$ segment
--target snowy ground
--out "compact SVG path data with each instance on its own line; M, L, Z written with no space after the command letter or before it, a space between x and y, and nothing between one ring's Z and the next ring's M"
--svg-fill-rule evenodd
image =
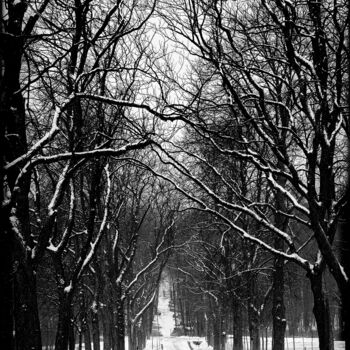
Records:
M204 338L190 337L165 337L159 336L161 337L153 337L147 341L146 348L143 350L212 350L212 347L208 345ZM301 339L303 338L295 338L294 347L292 338L286 338L285 350L318 350L318 339L307 338ZM340 350L345 349L345 345L343 341L335 341L335 350ZM232 339L228 339L226 343L225 350L232 350ZM248 339L244 339L244 349L249 350L249 344L247 343ZM271 338L268 338L268 349L272 350L271 349Z
M152 337L147 340L146 347L144 350L212 350L212 347L208 345L204 338L191 337L181 336L183 337L159 336L157 337ZM295 338L295 349L293 346L293 338L287 338L285 350L318 350L318 340L310 338L304 338L304 342L301 338ZM345 349L345 344L341 341L335 341L335 350L341 350ZM228 339L226 345L225 350L232 350L232 340ZM245 339L244 346L244 350L249 350L249 346L247 346L247 339ZM268 350L271 350L271 338L269 338ZM126 346L125 350L128 350L128 343L126 338ZM100 349L103 349L103 340L100 344ZM196 346L197 341L202 343ZM84 344L83 347L84 350Z

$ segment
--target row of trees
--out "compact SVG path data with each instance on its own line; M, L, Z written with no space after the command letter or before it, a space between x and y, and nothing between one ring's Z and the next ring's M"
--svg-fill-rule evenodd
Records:
M130 350L137 346L137 337L143 344L161 271L173 246L186 244L184 238L174 243L175 231L192 240L195 235L183 229L183 222L175 224L176 212L183 208L199 210L209 218L202 221L216 230L207 241L219 249L227 282L229 297L233 309L239 310L241 278L248 276L246 288L255 296L248 304L248 317L252 335L258 326L258 295L254 292L260 284L271 290L273 342L275 350L284 350L286 274L289 266L298 265L307 275L314 300L314 313L322 350L333 349L332 332L328 303L324 288L324 277L327 266L340 292L344 313L346 343L349 348L349 272L335 246L337 229L346 213L347 144L349 137L349 11L346 0L325 1L275 0L247 1L219 0L191 0L167 1L123 0L109 1L73 0L64 2L57 0L27 1L2 0L0 29L1 181L1 215L0 256L2 289L0 325L1 342L6 348L40 349L42 344L41 327L54 308L55 346L58 350L74 347L75 335L92 337L97 348L102 325L106 347L124 348L124 327L129 332ZM208 273L204 294L212 290L217 274ZM214 250L208 251L209 266L218 258ZM254 273L262 268L273 272L267 276ZM48 286L54 286L55 294L48 293Z
M156 180L137 167L118 161L115 168L112 192L113 196L109 204L110 212L108 222L98 247L94 253L90 252L92 259L84 272L75 281L74 279L85 242L86 231L73 229L66 248L59 257L53 241L49 246L43 262L38 268L38 297L40 318L43 331L43 343L46 347L65 348L69 345L72 350L78 342L80 348L85 342L85 348L91 349L91 342L95 349L100 349L100 338L104 338L104 349L125 348L125 336L128 335L130 349L141 348L150 332L154 312L159 280L174 240L174 230L175 210L164 196L164 187L160 189ZM58 230L66 229L63 223L68 218L60 217ZM86 222L82 217L75 217L76 225ZM88 193L88 186L82 186L83 190ZM81 214L87 210L76 210Z
M345 183L347 169L346 152L349 135L348 107L349 93L349 49L348 45L349 15L348 7L343 1L263 1L259 2L221 1L180 1L167 3L167 11L162 13L168 38L183 48L190 70L180 83L169 77L178 94L182 93L182 106L189 143L176 141L159 155L161 161L171 164L175 173L184 179L186 187L173 183L183 194L195 202L204 213L213 215L224 224L220 244L224 251L232 252L231 244L237 245L240 237L246 245L253 244L249 264L258 246L273 255L272 302L273 349L284 350L285 317L284 294L286 261L295 263L306 272L314 298L314 314L317 325L321 349L332 349L333 341L328 303L324 290L324 276L327 265L337 283L344 305L348 303L349 280L334 246L339 221L344 214L347 201ZM349 325L348 313L344 318L346 330Z
M86 348L91 349L90 340L98 350L101 332L104 336L106 348L124 349L125 333L129 334L129 349L137 349L137 339L143 343L152 316L158 281L173 242L176 199L157 179L140 168L133 160L141 159L145 164L152 165L152 157L144 150L153 142L150 137L158 126L141 104L147 97L152 62L156 57L151 41L149 20L155 9L155 2L141 1L98 2L75 0L66 2L46 1L1 1L1 219L1 284L4 296L1 300L0 342L5 349L42 349L42 338L46 347L55 344L55 349L72 349L84 339Z
M208 221L207 217L203 215L200 220L190 215L185 222L192 236L195 231L196 239L182 251L173 256L169 262L172 279L171 306L174 313L176 327L174 333L182 335L205 336L214 349L223 349L227 341L227 335L233 335L233 348L239 350L247 346L251 349L259 349L264 348L267 337L271 337L273 329L271 313L273 304L273 260L271 256L255 246L239 239L231 239L226 241L223 248L219 243L224 227L217 221ZM284 294L286 331L289 337L315 337L315 321L312 310L312 294L310 290L308 281L303 270L293 263L288 263L284 265L285 295ZM333 279L326 273L324 287L331 318L333 335L339 339L340 333L341 317L338 292ZM308 252L311 254L315 247ZM245 344L248 338L249 345Z

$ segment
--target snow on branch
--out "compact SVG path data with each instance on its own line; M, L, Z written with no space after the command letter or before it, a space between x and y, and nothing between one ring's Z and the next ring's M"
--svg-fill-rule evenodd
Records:
M106 198L104 206L104 212L101 224L99 230L95 239L95 241L90 244L90 250L89 252L82 263L78 272L76 275L76 280L79 280L82 274L91 261L97 249L102 237L106 227L109 210L109 205L111 197L111 182L109 169L109 165L107 164L104 168L106 175L107 185L107 189Z
M134 150L144 148L154 142L150 139L144 140L132 143L129 143L117 149L111 148L98 148L93 150L77 152L72 152L60 153L55 155L38 157L30 163L32 166L42 163L51 163L68 159L74 156L75 159L91 158L95 157L104 156L118 156L123 154L130 150Z
M285 232L281 230L274 225L256 212L243 205L235 204L228 202L215 193L202 181L191 172L183 163L181 164L173 157L162 148L158 143L157 146L169 157L172 166L191 181L197 185L203 190L214 200L220 205L226 208L235 210L246 213L260 223L273 232L277 234L283 239L284 239L290 248L295 252L293 241L291 237ZM157 153L160 160L163 161L162 157Z
M75 200L74 185L73 181L70 181L70 201L69 212L68 223L63 233L62 237L60 241L56 247L53 243L51 238L49 241L49 246L46 248L50 251L54 253L61 253L66 246L73 230L75 213Z
M303 258L293 249L294 252L290 253L286 253L277 249L273 247L269 244L258 238L250 234L245 230L241 227L237 225L230 219L223 214L216 210L209 207L200 199L191 194L177 183L169 177L163 174L158 172L144 164L141 164L145 167L155 175L159 177L172 184L174 188L184 195L185 197L198 204L199 206L197 209L211 214L221 219L225 222L243 238L258 245L268 251L275 255L279 256L292 261L296 263L300 266L309 271L312 271L313 266L308 260ZM268 226L272 228L273 232L279 233L280 232L285 235L291 240L290 236L283 231L279 230L270 223ZM242 207L237 206L239 210ZM293 241L291 246L294 247Z
M179 118L172 117L173 113L169 114L162 113L157 111L146 104L133 102L126 100L122 100L104 96L94 94L82 93L77 93L76 96L80 98L85 98L91 100L93 100L106 103L113 105L128 107L134 108L143 109L147 111L153 115L158 117L162 119L166 118L168 120L175 120Z
M4 170L7 171L21 163L29 160L37 153L59 132L58 121L63 109L57 106L54 115L51 128L49 132L48 132L37 142L32 146L28 152L19 157L15 159L11 162L6 165L5 164Z
M152 304L155 298L157 293L157 289L155 289L148 301L146 303L136 315L131 319L132 324L136 324L137 322L142 316L145 312Z
M124 297L125 298L127 294L143 275L154 266L161 256L165 254L167 252L173 249L181 248L187 244L187 242L185 242L179 245L170 245L162 249L161 249L165 242L165 239L169 232L175 224L175 220L172 220L172 221L169 225L164 231L162 235L160 243L157 246L155 252L156 253L154 257L139 271L126 287Z

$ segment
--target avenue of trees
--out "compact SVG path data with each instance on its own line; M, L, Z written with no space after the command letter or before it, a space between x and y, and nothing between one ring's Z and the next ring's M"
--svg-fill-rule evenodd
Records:
M230 340L229 335L233 335L233 348L239 350L243 347L253 349L267 349L266 342L270 348L273 328L271 313L273 304L272 294L273 278L273 260L270 255L257 247L238 239L225 240L224 247L220 246L223 227L216 221L209 222L205 216L201 216L200 220L189 217L186 224L191 234L195 233L196 238L194 242L171 258L168 264L172 278L171 297L171 307L174 313L176 326L174 334L178 335L205 336L209 344L216 349L224 349L224 345ZM317 337L316 326L313 314L312 294L304 271L293 264L286 264L284 272L286 335L295 339ZM339 307L339 294L334 286L335 282L326 274L324 284L324 292L327 299L332 325L332 329L335 339L340 339L340 333L341 315Z
M332 350L336 317L348 350L350 346L349 267L343 258L349 251L346 228L349 124L349 50L350 14L347 0L241 0L102 0L44 0L38 1L2 0L0 17L1 199L0 249L1 287L0 343L5 349L82 348L100 350L100 338L104 339L104 350L124 350L127 335L129 350L141 350L151 333L160 278L167 265L173 279L172 302L179 333L193 331L207 336L215 350L222 350L222 331L233 333L235 350L243 350L242 336L249 332L251 350L259 350L263 328L272 334L273 350L283 350L286 329L296 335L309 330L315 319L321 350ZM335 297L342 311L335 308Z

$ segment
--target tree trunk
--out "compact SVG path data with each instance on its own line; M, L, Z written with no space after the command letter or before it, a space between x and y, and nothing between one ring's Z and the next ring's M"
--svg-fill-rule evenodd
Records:
M14 166L4 174L3 166L27 152L26 125L26 120L24 98L18 91L20 87L20 77L24 40L22 34L23 19L28 5L23 1L9 1L4 14L4 2L2 2L0 11L2 20L0 26L1 33L0 52L0 142L1 151L0 158L1 203L8 199L4 196L9 190L11 193L12 207L4 206L0 213L2 218L0 235L1 255L1 274L0 281L3 294L1 298L0 334L2 347L11 349L15 348L22 349L41 350L41 338L36 296L36 283L35 274L31 261L30 249L34 246L30 231L28 197L30 177L29 173L21 183L16 183L22 164ZM18 223L14 231L8 219L14 210Z
M260 350L260 342L259 327L259 323L258 316L252 306L248 306L248 320L249 324L250 344L250 350Z
M328 302L327 298L324 293L323 286L323 269L318 270L308 274L311 283L311 287L313 294L314 300L314 304L313 311L316 321L319 340L319 350L334 350L333 338L331 321Z
M93 346L94 350L100 350L100 340L99 323L98 310L96 309L97 310L92 310L91 315L92 336L93 340Z
M15 308L14 308L16 340L15 348L19 350L41 350L42 346L41 341L41 336L37 302L36 283L36 279L31 267L20 264L15 275L14 288Z
M275 350L284 350L284 341L286 326L284 298L284 259L279 256L275 256L274 259L273 284L272 291L273 295L272 300L272 348ZM275 195L275 205L276 209L275 218L275 223L276 227L283 231L287 228L288 220L282 213L287 211L284 195L278 190ZM274 248L279 251L284 251L284 243L282 238L276 235L274 241ZM287 127L289 119L284 110L282 108L280 115L283 126ZM278 184L283 188L286 186L286 179L282 177L277 177ZM285 147L286 137L285 131L283 131L281 144L279 145L282 149ZM277 167L283 171L285 170L284 164L280 161L278 161Z
M348 183L347 193L347 197L348 201L344 209L343 216L343 220L339 226L339 250L340 260L346 273L349 278L350 274L350 261L349 257L350 251L350 220L349 216L350 208L350 183ZM345 349L350 350L350 297L349 299L350 291L350 283L348 280L346 289L341 291L341 303L342 301L341 318L342 322L341 327L341 339L345 341ZM350 175L350 157L348 154L348 171ZM349 35L350 33L350 24L349 26ZM350 148L350 140L348 146ZM350 98L350 91L349 93L349 100Z
M242 350L243 348L243 324L242 311L242 307L238 301L234 301L233 306L233 350Z
M248 305L247 310L248 308L248 319L250 339L250 350L260 350L259 324L260 324L259 315L256 309L255 303L256 287L255 276L252 274L248 274L248 288L249 292Z
M67 350L70 343L72 342L70 341L73 332L72 313L71 299L72 299L71 293L66 293L63 291L60 292L59 300L58 321L57 328L55 346L55 350Z
M221 323L219 318L216 314L214 317L213 330L213 350L221 350Z
M103 336L104 350L111 350L112 344L112 336L113 320L113 312L111 316L111 312L109 310L105 310L103 313L102 318L103 332Z
M213 316L211 311L209 311L209 313L207 321L207 327L206 331L207 335L207 339L208 345L213 347L213 325L214 323ZM211 307L211 302L209 303L210 307Z
M128 326L127 328L128 338L129 350L136 350L136 334L135 325L131 323L133 322L128 322Z
M116 321L117 325L116 330L116 346L117 350L124 350L125 348L125 320L124 307L123 303L119 300L117 302L117 308Z
M345 350L350 350L350 302L349 297L350 293L350 289L348 286L348 290L342 293L342 308L341 312L342 324L342 330L341 334L342 340L346 341L345 342Z
M90 328L88 324L86 319L85 318L84 332L83 330L84 338L85 350L92 350L92 345L90 332Z
M182 304L182 300L180 297L178 300L180 314L182 326L183 328L184 335L187 335L186 324L185 316L184 311L183 302Z
M273 282L273 294L272 317L273 324L272 333L272 348L275 350L284 350L284 341L286 325L285 313L284 298L284 259L279 257L275 257L274 263ZM281 248L283 251L283 242L281 242L280 238L276 238L280 242L275 242L275 248L280 250Z
M13 319L13 278L11 278L13 266L13 247L10 230L4 226L3 220L6 214L1 212L0 237L0 284L2 291L1 290L0 307L0 343L4 349L13 349L13 326L14 328Z
M83 336L82 329L80 329L78 339L78 350L82 350L83 340Z
M91 350L91 340L88 323L87 306L86 308L85 298L83 290L80 290L79 294L80 310L80 318L81 330L81 334L84 339L85 346L85 350Z

